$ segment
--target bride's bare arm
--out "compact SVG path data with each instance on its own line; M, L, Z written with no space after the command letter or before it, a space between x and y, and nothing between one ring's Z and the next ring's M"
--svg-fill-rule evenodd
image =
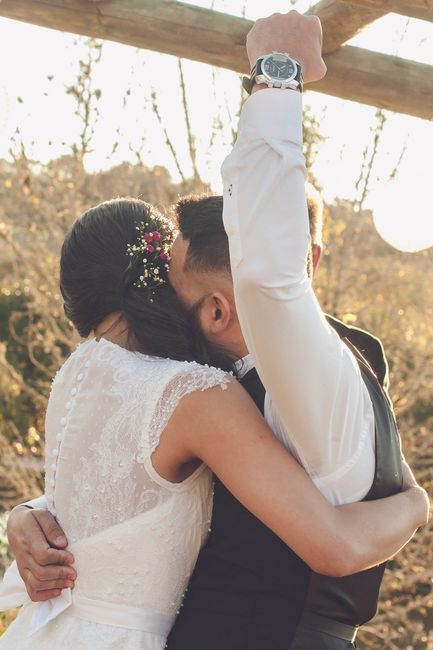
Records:
M338 576L350 574L378 564L395 554L413 535L418 526L425 524L428 514L428 501L424 491L416 486L400 494L381 500L334 507L324 498L305 472L274 436L249 396L237 382L233 381L225 392L217 388L192 394L182 400L164 432L158 449L152 457L156 470L170 478L170 467L199 458L207 463L239 501L272 530L314 570L323 574Z

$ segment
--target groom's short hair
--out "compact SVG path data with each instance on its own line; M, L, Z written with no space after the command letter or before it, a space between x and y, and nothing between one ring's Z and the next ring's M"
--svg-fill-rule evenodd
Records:
M223 224L223 196L195 195L189 195L180 199L174 207L176 221L181 235L189 243L183 271L206 272L221 272L230 273L229 243ZM322 239L322 223L323 205L320 195L313 187L307 184L307 202L312 243L321 245Z
M323 200L318 190L309 182L306 185L306 193L311 241L312 245L322 246L323 220L324 207Z

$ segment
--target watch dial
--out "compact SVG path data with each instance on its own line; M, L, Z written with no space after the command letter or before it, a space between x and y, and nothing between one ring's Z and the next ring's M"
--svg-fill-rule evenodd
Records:
M295 67L292 61L285 58L278 59L278 57L273 56L266 59L263 64L263 71L269 76L273 78L278 79L284 80L289 78L293 76L295 72Z

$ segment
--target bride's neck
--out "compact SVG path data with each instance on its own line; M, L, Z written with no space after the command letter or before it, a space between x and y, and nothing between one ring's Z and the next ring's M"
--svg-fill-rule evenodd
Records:
M124 348L130 348L130 339L128 325L126 321L120 312L116 312L107 316L95 329L94 332L95 338L98 340L102 338L106 339Z

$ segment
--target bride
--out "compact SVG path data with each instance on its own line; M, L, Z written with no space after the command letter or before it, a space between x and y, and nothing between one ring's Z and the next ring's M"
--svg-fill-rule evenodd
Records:
M172 224L141 200L117 199L92 208L77 220L64 241L61 257L61 287L66 314L82 337L89 339L74 351L54 379L46 417L46 497L50 512L57 517L67 536L78 575L74 590L66 589L46 603L34 603L23 597L23 585L13 581L17 574L11 569L0 592L0 608L23 605L19 615L0 640L1 649L162 650L182 601L195 561L209 531L212 503L212 470L217 474L238 499L278 535L317 572L338 575L358 571L387 559L409 538L425 516L425 503L415 488L385 500L333 508L270 431L249 396L227 371L233 361L207 344L174 293L167 276L170 247L175 234Z

